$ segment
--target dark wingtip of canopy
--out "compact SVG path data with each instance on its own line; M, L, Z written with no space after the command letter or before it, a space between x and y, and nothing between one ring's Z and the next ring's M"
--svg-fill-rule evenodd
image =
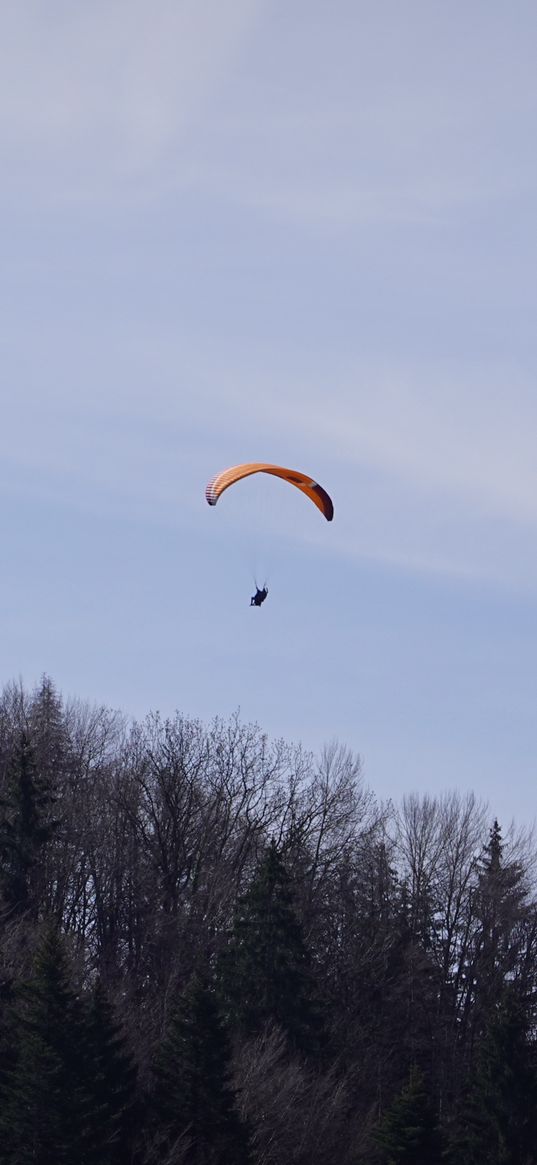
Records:
M326 491L316 482L313 487L314 492L321 498L323 506L323 512L327 521L332 521L334 514L334 508L332 500Z

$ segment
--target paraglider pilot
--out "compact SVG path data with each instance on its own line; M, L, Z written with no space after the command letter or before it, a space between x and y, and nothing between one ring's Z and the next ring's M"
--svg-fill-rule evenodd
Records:
M256 583L256 594L251 597L250 605L253 606L260 607L265 600L268 594L268 589L266 585L260 590Z

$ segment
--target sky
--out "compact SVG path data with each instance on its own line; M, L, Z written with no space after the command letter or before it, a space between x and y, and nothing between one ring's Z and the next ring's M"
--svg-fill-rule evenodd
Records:
M532 822L537 814L537 455L537 76L534 59L537 13L533 0L452 0L293 0L49 0L4 0L0 7L0 539L0 684L19 679L30 689L46 672L62 693L142 716L151 709L209 720L233 715L316 752L334 739L361 755L365 780L380 798L398 799L407 792L475 791L503 821ZM249 478L208 508L204 485L217 470L249 459L280 463L311 473L332 495L336 514L330 526L299 492L270 477ZM255 578L270 585L264 608L249 608Z

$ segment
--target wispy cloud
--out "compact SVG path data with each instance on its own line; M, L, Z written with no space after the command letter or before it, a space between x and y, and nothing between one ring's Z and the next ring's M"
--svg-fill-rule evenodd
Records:
M261 430L276 437L283 430L301 443L305 437L319 449L338 450L341 460L405 482L429 500L436 495L450 496L484 517L506 519L528 527L537 524L537 463L534 452L537 427L537 401L533 380L508 364L491 366L487 361L468 367L464 361L453 361L450 368L417 360L395 365L351 361L347 367L338 371L337 381L328 380L327 370L301 379L295 375L278 383L256 370L232 378L222 371L226 402L232 401L238 415L247 407L249 387L255 375L256 390L256 415Z
M392 0L376 6L374 14L346 0L332 10L321 4L298 5L296 20L284 20L262 0L182 0L115 0L83 5L7 1L0 12L0 156L5 162L4 193L10 188L46 198L84 200L121 198L154 200L186 188L303 225L347 230L368 221L409 222L456 213L462 208L533 193L537 182L534 156L523 144L532 139L537 106L531 47L537 26L534 10L523 3L523 20L505 19L500 5L477 6L483 19L470 20L462 3L444 11L418 0L403 9Z
M18 189L39 172L47 194L111 195L117 182L134 181L161 189L170 163L199 122L258 17L258 0L234 0L225 6L213 0L158 0L157 4L144 0L98 0L90 5L19 3L7 1L0 12L0 153L8 164L9 182Z

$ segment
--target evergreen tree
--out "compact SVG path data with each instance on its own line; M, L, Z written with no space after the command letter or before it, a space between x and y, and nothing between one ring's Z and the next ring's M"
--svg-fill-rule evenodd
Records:
M477 981L477 1001L479 1014L482 1018L482 1027L486 1027L489 1011L493 1010L502 997L505 984L515 970L519 953L518 930L526 911L525 903L526 893L523 883L523 871L518 862L506 862L501 829L495 819L481 861L476 900L476 907L479 920L478 944L474 976Z
M92 994L87 1014L87 1054L85 1067L86 1087L96 1118L92 1123L89 1137L88 1160L98 1165L125 1165L131 1159L130 1152L136 1115L134 1100L135 1092L136 1070L131 1057L127 1050L121 1030L114 1017L113 1011L102 984L98 981Z
M0 892L3 917L10 919L28 913L36 915L39 905L39 865L42 854L54 831L55 824L51 817L52 793L49 784L41 779L36 766L32 745L26 731L21 731L15 745L8 765L5 792L0 802Z
M153 1109L160 1132L160 1147L163 1158L178 1141L184 1146L184 1160L190 1165L244 1165L249 1161L248 1134L235 1108L235 1095L229 1082L231 1067L231 1047L218 1010L214 994L204 982L195 976L174 1012L155 1067L156 1084L153 1099Z
M239 903L230 944L223 961L223 988L231 1024L247 1035L256 1035L267 1022L277 1023L298 1050L307 1051L314 1049L318 1042L320 1024L318 1011L314 1003L309 958L298 919L294 910L289 876L276 845L272 842L249 889Z
M28 729L41 778L54 787L61 786L71 751L70 741L62 701L50 677L44 675L39 686L33 694L27 714Z
M87 1055L82 1009L71 985L68 965L59 936L51 929L47 933L36 958L33 980L27 985L18 1009L19 1042L16 1063L5 1086L5 1106L0 1120L8 1165L61 1165L87 1161L88 1128L96 1114L92 1112L91 1099L84 1088L83 1073Z
M502 1000L491 1019L478 1048L475 1070L469 1082L467 1100L460 1115L458 1135L454 1137L451 1159L457 1165L482 1165L485 1161L491 1165L534 1165L537 1160L537 1047L531 1034L527 1008L513 983L505 989Z
M381 1149L383 1165L440 1165L442 1158L440 1135L431 1101L426 1088L423 1075L415 1068L411 1071L408 1083L387 1111L376 1133L376 1140Z
M2 1115L6 1110L12 1074L17 1061L17 1055L16 1051L20 1033L13 998L13 985L5 983L0 986L0 1140L2 1136Z

